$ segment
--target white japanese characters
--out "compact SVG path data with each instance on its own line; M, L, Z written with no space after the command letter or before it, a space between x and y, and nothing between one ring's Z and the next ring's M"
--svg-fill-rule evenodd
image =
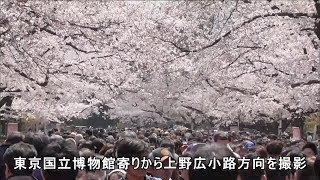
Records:
M33 158L28 158L19 157L14 159L15 161L15 168L20 170L25 169L57 169L67 170L72 168L75 169L83 170L87 168L91 170L100 170L98 169L107 170L120 169L127 170L131 164L136 169L148 169L151 165L157 169L172 169L187 170L191 168L196 169L203 169L210 168L214 169L221 167L226 170L243 169L249 169L250 162L252 163L253 169L266 169L264 168L272 169L289 170L293 169L298 170L302 169L306 167L306 157L295 157L291 160L290 157L280 157L279 160L271 157L266 159L261 158L249 159L244 157L239 159L232 157L225 157L221 160L215 158L208 160L202 157L198 157L193 159L190 157L179 157L176 161L170 157L168 165L164 165L159 157L155 157L153 162L149 159L145 157L141 158L116 158L105 158L101 159L94 157L84 158L86 157L77 157L71 160L65 157L57 159L55 157ZM25 166L29 163L29 167Z

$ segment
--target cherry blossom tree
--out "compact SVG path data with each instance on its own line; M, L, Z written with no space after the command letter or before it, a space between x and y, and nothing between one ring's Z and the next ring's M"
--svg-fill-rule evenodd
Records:
M101 105L108 105L110 109L107 114L126 122L142 124L147 121L165 122L170 121L182 121L197 124L208 121L213 125L233 122L239 119L253 123L258 120L271 121L300 117L319 111L319 20L319 4L315 1L246 1L242 0L230 1L195 1L156 2L124 1L114 2L92 1L88 2L66 1L10 1L1 2L0 50L1 56L0 70L1 80L0 92L2 97L15 97L12 107L22 112L31 112L41 114L50 119L77 117L85 117L98 110Z

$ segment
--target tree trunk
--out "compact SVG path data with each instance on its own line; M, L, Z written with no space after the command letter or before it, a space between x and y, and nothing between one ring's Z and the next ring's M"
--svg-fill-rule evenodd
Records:
M282 132L282 129L283 121L284 120L280 119L278 130L278 136L281 136Z

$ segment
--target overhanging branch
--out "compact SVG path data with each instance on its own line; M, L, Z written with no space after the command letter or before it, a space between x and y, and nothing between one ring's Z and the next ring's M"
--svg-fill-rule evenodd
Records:
M218 43L223 39L231 35L231 33L236 31L242 27L256 20L261 18L274 17L282 17L299 18L303 17L312 18L320 18L320 14L299 13L281 12L279 13L273 13L258 15L254 16L251 18L243 22L239 25L233 28L227 32L223 34L223 35L207 45L197 49L188 49L184 47L181 47L176 44L173 42L167 40L164 42L168 42L171 43L171 44L182 52L188 52L186 53L194 52L198 52L206 49L212 47Z
M74 45L70 42L68 42L65 44L71 47L77 51L83 52L83 53L87 54L92 53L99 53L99 51L89 51L81 49Z
M9 65L10 64L3 63L3 65L9 69L13 70L14 71L20 75L21 76L39 85L40 86L44 87L48 85L49 78L48 73L45 75L45 79L44 82L39 82L33 78L29 76L22 71L14 67Z
M190 106L184 105L180 105L183 107L196 112L199 114L206 114L204 112L196 108Z
M256 95L260 94L257 92L253 92L246 89L241 89L237 87L228 87L228 86L223 88L228 89L234 91L242 93L240 94L249 95Z
M320 84L320 80L310 80L306 82L300 82L292 84L291 83L291 88L295 88L301 86L309 85Z
M281 73L286 75L290 75L290 74L278 68L271 62L267 62L260 60L256 60L252 62L256 62L264 64L268 64L272 66L275 70Z
M261 18L272 17L285 17L298 18L302 17L315 18L320 18L320 15L316 14L311 14L311 15L307 13L296 13L282 12L280 13L272 13L268 14L260 15L255 16L250 19L246 21L245 21L238 26L227 32L219 38L210 44L207 45L201 48L194 50L190 50L190 52L197 52L211 47L215 45L219 42L224 38L228 36L233 32L250 23L256 20Z
M234 78L235 79L240 77L246 74L252 74L250 73L260 72L268 68L264 67L263 68L255 69L251 71L245 72L242 73L232 78Z

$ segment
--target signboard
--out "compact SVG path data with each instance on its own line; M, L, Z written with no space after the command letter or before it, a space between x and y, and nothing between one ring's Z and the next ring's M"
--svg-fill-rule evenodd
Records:
M7 126L7 135L11 134L13 132L17 132L18 130L18 123L8 123Z
M301 139L301 132L299 127L292 127L292 132L293 136L292 139L297 140Z

